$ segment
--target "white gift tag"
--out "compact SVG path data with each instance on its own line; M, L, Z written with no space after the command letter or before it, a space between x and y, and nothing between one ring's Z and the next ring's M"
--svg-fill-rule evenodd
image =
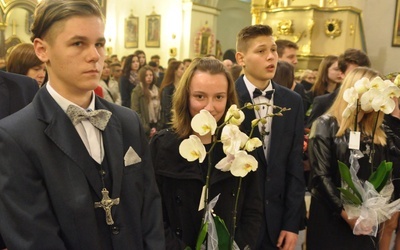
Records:
M349 149L354 149L359 150L360 144L360 132L356 131L352 131L350 132L349 145Z
M204 185L202 189L202 191L199 203L198 211L202 211L200 210L204 209L204 199L206 190L206 186Z

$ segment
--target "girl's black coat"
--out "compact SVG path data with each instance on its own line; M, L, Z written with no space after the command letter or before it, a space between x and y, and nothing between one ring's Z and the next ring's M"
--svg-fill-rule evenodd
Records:
M190 163L179 155L179 146L181 141L173 131L168 129L162 131L155 136L150 143L157 181L163 204L164 225L166 236L167 249L183 249L187 246L194 248L199 231L204 210L198 211L201 193L204 186L208 159L206 158L201 165L198 160ZM257 240L260 223L262 219L262 203L255 172L251 172L242 179L242 185L238 203L237 218L237 224L235 236L235 241L242 250L247 245L254 249ZM223 219L229 231L232 233L233 213L239 178L235 177L229 172L223 172L213 167L225 156L222 150L222 144L218 142L212 153L212 171L210 181L210 190L209 201L220 193L219 199L214 209L214 213Z

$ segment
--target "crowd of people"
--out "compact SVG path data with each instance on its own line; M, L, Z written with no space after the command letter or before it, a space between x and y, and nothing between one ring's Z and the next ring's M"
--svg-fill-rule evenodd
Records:
M372 80L382 74L374 70L368 57L363 51L351 48L338 55L329 55L323 58L318 69L298 69L298 44L287 40L275 40L272 27L265 25L253 25L242 28L237 36L235 58L219 60L214 55L180 60L171 57L165 70L160 64L160 56L152 55L149 62L144 50L122 57L105 55L104 22L99 4L94 0L42 0L37 6L32 27L32 43L23 43L14 47L7 56L6 71L0 72L0 247L10 249L195 249L206 209L199 206L205 194L204 187L209 182L207 197L220 197L212 211L224 220L227 231L233 236L236 249L278 249L293 250L299 242L299 231L306 229L305 247L309 250L332 249L388 249L398 226L399 212L380 225L377 237L352 233L358 218L350 218L344 207L339 190L343 182L339 171L338 160L350 165L349 134L358 130L360 153L358 177L365 181L376 168L363 167L372 164L377 167L382 160L393 162L392 181L394 185L392 200L400 199L400 111L396 97L394 111L388 115L352 110L348 119L343 117L347 104L342 97L362 79ZM257 137L262 145L251 152L258 165L258 169L242 179L209 166L225 160L226 148L221 144L222 134L198 133L192 127L191 120L203 110L207 110L219 125L223 124L231 106L244 107L249 103L257 108L243 108L244 119L240 127L243 133ZM203 160L187 161L181 154L181 143L195 134L208 153ZM309 209L304 199L306 191L312 195ZM400 233L395 238L395 247L400 248ZM276 107L283 107L286 112L276 114Z

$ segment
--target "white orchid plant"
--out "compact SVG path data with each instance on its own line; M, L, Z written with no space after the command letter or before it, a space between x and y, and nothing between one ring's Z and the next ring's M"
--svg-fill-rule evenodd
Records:
M357 173L360 167L357 160L363 156L363 152L355 149L351 149L350 161L351 167L347 167L344 163L339 161L339 169L342 179L341 195L345 210L347 212L349 219L358 218L353 229L353 233L357 235L368 235L376 237L379 224L391 218L392 214L400 209L400 199L390 203L390 201L394 188L390 180L392 168L392 163L383 161L373 173L374 140L374 136L380 112L387 114L392 113L396 105L393 98L398 98L400 95L399 85L390 81L377 77L371 80L364 78L357 81L354 86L344 91L343 98L348 104L342 115L343 119L348 119L353 112L355 116L354 132L357 128L358 114L360 109L366 113L372 112L376 112L376 121L372 133L372 149L370 153L371 175L367 181L363 182L357 177Z
M179 152L182 157L191 162L198 160L201 164L208 154L208 168L204 193L204 213L202 225L197 241L196 249L239 249L234 240L234 235L236 224L237 207L238 203L242 180L249 172L258 170L258 161L248 153L263 145L260 139L252 136L254 128L258 127L259 122L266 123L266 118L255 119L252 123L252 129L249 136L240 131L239 127L245 118L242 108L238 108L237 105L232 105L228 110L222 124L218 126L214 117L206 110L202 110L192 118L191 125L194 132L201 136L211 134L214 138L208 153L197 135L192 135L182 141L179 147ZM239 178L239 183L236 197L234 210L232 235L230 235L222 219L211 213L218 199L219 195L209 202L208 194L209 184L212 165L211 153L217 143L222 143L223 152L227 155L215 165L215 168L225 172L230 171L232 175ZM279 110L276 114L270 114L266 116L282 115L282 112L290 109L273 106ZM259 104L252 104L248 103L244 108L257 109ZM222 129L219 141L217 138L220 129ZM207 246L203 245L207 237Z

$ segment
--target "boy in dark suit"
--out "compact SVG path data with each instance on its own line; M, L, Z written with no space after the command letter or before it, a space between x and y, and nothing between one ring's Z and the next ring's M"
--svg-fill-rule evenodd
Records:
M275 73L278 59L277 46L272 35L272 29L265 25L254 25L243 28L237 36L237 50L236 57L237 63L243 67L245 73L236 82L236 87L241 105L249 102L261 105L258 110L244 110L246 116L244 126L246 130L251 131L251 121L257 118L263 117L273 113L273 108L262 103L290 108L290 110L283 113L283 117L268 117L266 125L259 123L259 129L256 129L254 135L259 135L264 145L257 149L255 155L259 163L258 173L261 181L260 188L264 198L264 218L259 239L258 249L295 249L303 212L302 207L304 199L305 189L302 161L303 131L303 107L301 97L296 93L275 83L271 80Z
M0 121L0 231L8 248L15 249L161 249L165 247L162 221L161 202L156 184L146 139L137 114L130 110L110 103L96 96L93 91L97 87L103 66L105 55L104 23L99 5L96 0L43 0L37 5L32 31L32 39L37 56L46 64L49 81L37 94L30 105L18 112Z

